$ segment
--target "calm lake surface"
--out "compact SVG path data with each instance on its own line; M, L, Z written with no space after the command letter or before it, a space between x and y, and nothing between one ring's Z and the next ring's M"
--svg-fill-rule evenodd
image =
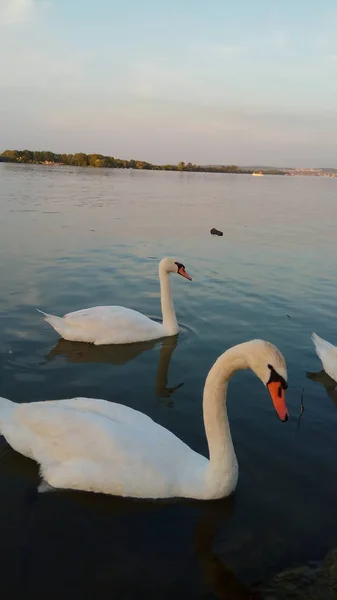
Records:
M3 586L14 581L24 593L40 590L43 597L120 598L235 598L228 568L246 585L265 579L284 567L319 558L337 542L337 395L327 377L307 378L307 372L318 373L322 368L309 336L313 330L337 345L336 310L336 261L337 181L332 179L147 172L42 167L1 164L0 169L0 395L21 402L72 397L80 395L120 402L142 411L179 436L200 453L208 455L202 417L202 392L206 374L219 354L232 345L260 336L279 346L287 361L289 381L287 400L291 419L284 425L277 418L266 390L251 372L238 372L228 388L229 417L240 468L239 487L232 498L217 502L143 502L69 492L40 495L32 507L26 498L39 480L35 464L8 449L2 437L0 448L0 548ZM174 300L181 332L177 339L125 347L96 347L60 341L35 308L58 314L99 304L121 304L160 319L158 261L169 254L185 264L194 281L172 276ZM214 238L209 234L211 226L224 230L223 238ZM305 410L297 430L302 387Z

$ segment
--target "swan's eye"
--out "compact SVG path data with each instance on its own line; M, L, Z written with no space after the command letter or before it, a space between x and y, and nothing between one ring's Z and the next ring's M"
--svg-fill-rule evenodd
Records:
M185 265L181 264L183 263L175 262L176 266L177 264L178 272L180 268L181 269L185 270Z
M281 397L282 393L282 389L285 390L288 388L288 385L284 378L276 371L272 365L268 364L268 368L269 368L271 372L269 381L268 381L267 385L268 387L269 383L275 382L279 382L280 386L278 391L278 395Z

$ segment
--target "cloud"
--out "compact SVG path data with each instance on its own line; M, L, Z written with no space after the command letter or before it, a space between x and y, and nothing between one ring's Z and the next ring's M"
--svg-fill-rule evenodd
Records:
M330 63L337 64L337 53L330 53L332 54L328 54L324 59Z
M3 94L5 89L21 89L50 89L62 93L65 89L74 90L86 80L85 73L88 57L86 53L79 50L71 40L65 40L50 29L45 10L52 4L45 0L0 0L0 26L2 25L0 37L0 54L6 56L6 61L3 61L0 77L1 104L4 104ZM35 103L39 101L37 96Z
M188 54L194 57L198 56L199 61L202 57L208 60L211 58L213 60L218 58L233 57L242 54L246 48L244 44L238 43L207 43L200 42L187 44L186 49Z
M137 97L146 99L155 98L167 98L172 99L172 94L174 98L178 94L183 97L188 82L184 71L180 69L166 66L165 69L162 65L151 62L135 62L127 72L126 85L126 91Z
M215 45L210 47L210 52L218 56L232 56L242 52L243 51L243 47L239 45L223 45L219 44L221 45Z
M280 50L289 49L290 45L290 41L289 36L285 31L280 30L274 32L271 37L271 41L274 46Z
M34 20L39 3L37 0L0 0L0 25L4 26L5 25L26 23L27 22Z
M20 43L17 50L10 55L2 71L0 88L21 88L50 89L55 91L55 87L59 92L66 87L68 90L77 89L78 85L85 80L85 58L78 53L71 55L68 54L66 49L61 48L57 46L49 48L48 53L42 54L33 48L27 52Z

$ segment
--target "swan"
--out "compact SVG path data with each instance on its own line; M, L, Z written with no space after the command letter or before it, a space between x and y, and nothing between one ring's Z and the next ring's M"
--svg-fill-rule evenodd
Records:
M284 391L287 387L287 371L283 356L275 346L263 340L253 340L230 348L217 359L207 376L204 389L203 402L204 425L209 449L209 460L192 449L172 433L141 412L125 406L99 399L77 398L18 404L0 397L0 432L14 450L39 463L42 480L39 491L46 491L53 488L79 490L138 498L191 498L203 500L217 499L227 496L235 489L238 478L238 465L232 441L226 406L226 397L228 381L232 374L239 369L252 369L268 389L275 408L281 421L287 421L288 417Z
M313 332L311 337L315 347L316 352L322 363L324 370L333 380L337 382L337 348L329 342L320 337L315 333Z
M38 309L37 310L44 315L46 321L66 340L92 343L96 345L117 344L122 344L145 341L175 335L180 331L173 306L171 286L169 277L169 273L177 273L187 279L192 280L191 276L186 272L184 264L167 257L161 260L159 264L159 274L161 293L162 323L156 322L139 312L122 306L98 306L69 313L61 317L48 314Z

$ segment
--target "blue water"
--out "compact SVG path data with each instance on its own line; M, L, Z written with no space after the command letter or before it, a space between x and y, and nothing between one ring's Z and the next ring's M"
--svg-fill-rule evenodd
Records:
M240 467L239 485L233 498L214 503L176 502L140 502L73 493L58 493L40 496L27 517L27 494L39 480L35 464L0 445L0 484L3 491L0 503L0 558L9 581L14 577L24 589L50 586L48 597L60 597L65 589L82 595L125 598L172 597L223 597L230 582L227 567L246 585L265 578L286 566L319 558L336 543L335 510L337 499L337 401L331 381L320 374L309 380L307 372L319 373L322 368L309 338L312 330L337 345L335 231L337 218L336 179L274 176L255 178L249 176L102 170L1 164L0 169L0 394L19 402L70 397L78 395L114 400L141 410L172 431L198 451L207 455L201 404L204 380L213 362L228 347L259 336L277 345L286 358L289 378L287 401L291 417L287 424L279 423L265 389L251 372L239 372L230 384L228 402L232 433ZM59 341L57 334L41 320L36 308L59 314L98 304L123 304L160 319L158 261L167 254L183 262L194 281L172 276L175 308L182 331L176 340L131 346L98 348ZM27 559L24 573L16 578L17 560L23 554ZM214 238L208 233L212 226L223 230L225 236ZM302 388L305 408L298 428Z

